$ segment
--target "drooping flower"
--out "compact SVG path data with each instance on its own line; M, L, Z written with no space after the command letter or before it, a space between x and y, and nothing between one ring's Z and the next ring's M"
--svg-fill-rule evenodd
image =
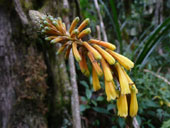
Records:
M126 57L115 52L108 49L107 50L118 62L128 70L129 70L134 67L134 63Z
M92 53L95 58L95 59L100 60L102 57L98 51L89 44L86 42L82 42L82 43L88 50L89 51Z
M91 33L91 29L86 27L90 21L87 17L78 27L79 18L77 16L73 21L69 29L67 31L66 27L61 18L54 18L51 16L46 16L41 19L41 23L40 28L43 35L45 35L45 40L48 41L54 45L59 43L62 46L58 49L57 54L65 51L65 59L68 59L71 50L72 50L74 57L79 64L81 72L86 76L90 76L90 71L87 67L89 61L92 66L92 78L93 88L95 92L101 88L100 83L99 77L101 77L104 73L105 86L105 90L107 97L108 101L117 99L118 115L122 117L127 117L128 113L128 106L126 94L130 94L131 98L130 103L129 113L131 117L136 116L138 109L136 94L138 91L135 85L131 79L126 72L125 69L129 70L134 67L134 63L126 57L115 52L116 46L108 42L102 41L95 39L91 39L87 41L84 41L83 38L84 37ZM115 79L118 83L117 85L114 83ZM118 89L120 90L115 90Z
M111 65L113 65L115 63L115 59L106 51L99 46L95 44L92 46L95 47L99 52L105 59L106 61L107 59L107 62Z
M116 48L116 46L110 43L98 40L94 39L90 39L89 42L89 43L96 44L102 46L111 50L115 50Z
M121 94L117 100L117 101L118 115L122 117L127 117L128 113L128 107L126 95L122 94L124 95Z
M91 52L87 52L89 53L87 54L93 66L93 67L95 70L98 76L102 76L103 74L102 68L101 70L99 63L98 65L98 63L95 59L92 53Z
M127 79L119 63L116 63L115 65L118 75L119 82L120 84L121 94L129 94L130 93L129 84Z
M133 85L131 89L131 93L130 106L130 116L133 117L137 115L138 109L138 104L136 96L136 90Z
M135 87L135 92L138 93L138 88L137 90L136 86L129 76L123 68L122 69L128 81L130 88L133 86L134 89Z
M105 79L105 90L107 97L107 101L114 100L118 97L118 96L117 92L115 88L115 84L114 81L106 81Z
M82 59L81 60L79 63L80 68L82 73L86 76L88 77L90 74L90 72L88 68L85 54L83 50L84 49L79 49L79 52Z
M94 91L96 91L100 89L101 88L98 76L94 68L92 68L92 77L93 87Z
M73 55L74 53L75 59L79 62L80 62L82 58L81 57L78 51L77 47L77 43L75 42L73 42L72 45Z
M102 57L101 62L104 74L105 80L106 81L112 81L113 79L112 73L110 67L109 66L103 58Z

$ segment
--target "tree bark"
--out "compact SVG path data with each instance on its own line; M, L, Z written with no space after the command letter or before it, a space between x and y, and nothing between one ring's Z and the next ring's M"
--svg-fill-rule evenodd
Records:
M36 31L31 23L27 12L31 9L38 9L45 12L48 12L55 16L56 12L61 15L62 11L57 5L62 1L57 1L53 0L51 1L43 0L40 2L35 1L37 0L23 1L15 0L11 1L1 0L0 5L0 73L0 128L46 128L48 127L53 128L60 127L63 123L64 118L71 121L70 116L70 103L71 93L70 84L63 55L59 56L55 56L56 50L56 46L55 48L46 43L42 39L37 36Z

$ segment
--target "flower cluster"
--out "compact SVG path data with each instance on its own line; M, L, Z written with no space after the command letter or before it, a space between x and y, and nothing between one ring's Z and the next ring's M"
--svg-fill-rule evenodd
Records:
M65 58L67 59L71 49L76 60L79 64L81 71L85 76L89 76L90 72L87 63L88 58L92 65L92 78L94 91L101 89L99 78L104 75L105 85L105 90L107 97L107 101L113 100L117 100L118 115L122 117L126 117L129 115L133 118L137 113L138 109L138 105L136 95L138 91L135 85L131 79L128 75L125 70L129 70L134 67L134 63L126 57L114 51L116 48L116 46L110 43L94 39L91 39L87 41L83 41L83 37L91 33L91 28L85 28L89 23L89 18L85 19L78 27L76 27L80 19L77 17L73 20L71 25L68 31L67 31L65 23L63 23L61 18L54 18L51 16L46 16L41 19L41 26L40 24L41 32L46 36L44 40L50 41L50 43L59 43L62 45L57 52L58 55L65 50ZM129 100L127 100L127 97L130 97Z

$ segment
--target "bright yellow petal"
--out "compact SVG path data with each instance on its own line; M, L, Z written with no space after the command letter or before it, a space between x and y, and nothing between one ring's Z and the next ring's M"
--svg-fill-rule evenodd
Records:
M115 84L114 81L111 81L109 82L105 80L105 90L107 97L107 101L113 100L117 98L115 97L118 97L118 95L115 88Z
M115 50L116 48L116 46L108 42L106 42L94 39L90 39L89 42L90 43L97 44L102 46L111 50Z
M90 21L89 18L86 18L80 25L78 28L79 32L88 25Z
M72 50L75 58L78 62L81 61L81 57L78 51L77 47L77 43L75 42L73 42L72 45Z
M122 69L128 81L130 87L132 87L132 84L135 89L136 93L138 93L138 88L137 90L136 86L129 76L123 68Z
M126 95L120 95L120 96L117 100L118 116L119 115L121 117L127 117L128 113L128 107Z
M130 92L129 84L127 79L119 63L117 63L116 62L115 67L118 73L119 81L121 90L121 94L129 94Z
M92 68L92 77L93 87L94 91L96 91L100 89L101 88L98 76L94 68Z
M112 81L113 79L112 73L109 66L106 61L102 58L101 61L102 66L104 74L105 80L108 81Z
M90 28L86 28L86 29L79 33L78 36L79 39L82 38L87 35L91 33L91 29Z
M106 61L111 65L113 65L115 63L115 59L107 52L102 48L99 46L95 44L92 46L97 49L101 55L106 59L104 60L108 60Z
M132 89L131 94L130 107L130 116L133 117L137 115L138 109L138 104L136 96L135 89Z
M86 58L85 54L84 54L82 49L80 47L79 51L81 58L82 58L80 62L79 63L80 68L82 73L86 76L88 77L90 74L89 70L87 65Z
M119 63L128 70L129 70L134 67L134 63L126 57L115 52L108 49L107 50Z
M94 55L95 59L100 60L102 57L99 52L95 49L89 44L86 42L81 43L87 48L89 52L90 52Z
M78 18L80 17L76 17L72 22L69 30L69 33L73 33L72 32L78 23L80 19Z
M95 59L92 53L91 52L87 52L89 53L87 54L93 66L93 67L95 70L98 76L102 76L103 74L102 68L101 70L99 63L98 65L98 63Z

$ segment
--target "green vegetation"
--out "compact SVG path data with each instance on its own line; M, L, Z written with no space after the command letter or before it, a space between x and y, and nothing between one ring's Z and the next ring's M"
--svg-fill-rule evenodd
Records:
M138 114L136 118L139 124L143 128L148 127L155 128L160 127L165 128L169 128L170 108L170 88L169 84L170 78L170 69L168 64L170 63L170 33L170 19L168 16L168 11L170 8L168 5L169 1L164 1L160 2L152 0L149 1L145 0L123 1L114 0L106 1L98 0L100 7L100 12L104 21L105 28L109 42L110 42L119 46L118 52L122 51L122 54L128 57L135 62L135 67L129 74L134 81L138 89L139 93L137 94L139 105L139 110ZM117 116L116 101L107 102L105 93L104 92L104 84L105 83L101 82L102 90L98 92L94 92L92 88L92 77L86 78L82 75L78 65L77 66L77 75L79 87L81 117L82 115L83 125L87 127L110 127L114 128L119 127L125 128L125 119ZM86 17L92 19L91 27L93 32L96 31L96 25L100 25L100 21L98 20L97 13L93 1L85 0L80 0L81 13L84 19ZM93 33L93 37L97 37L97 34ZM156 7L159 6L163 8L162 10Z

